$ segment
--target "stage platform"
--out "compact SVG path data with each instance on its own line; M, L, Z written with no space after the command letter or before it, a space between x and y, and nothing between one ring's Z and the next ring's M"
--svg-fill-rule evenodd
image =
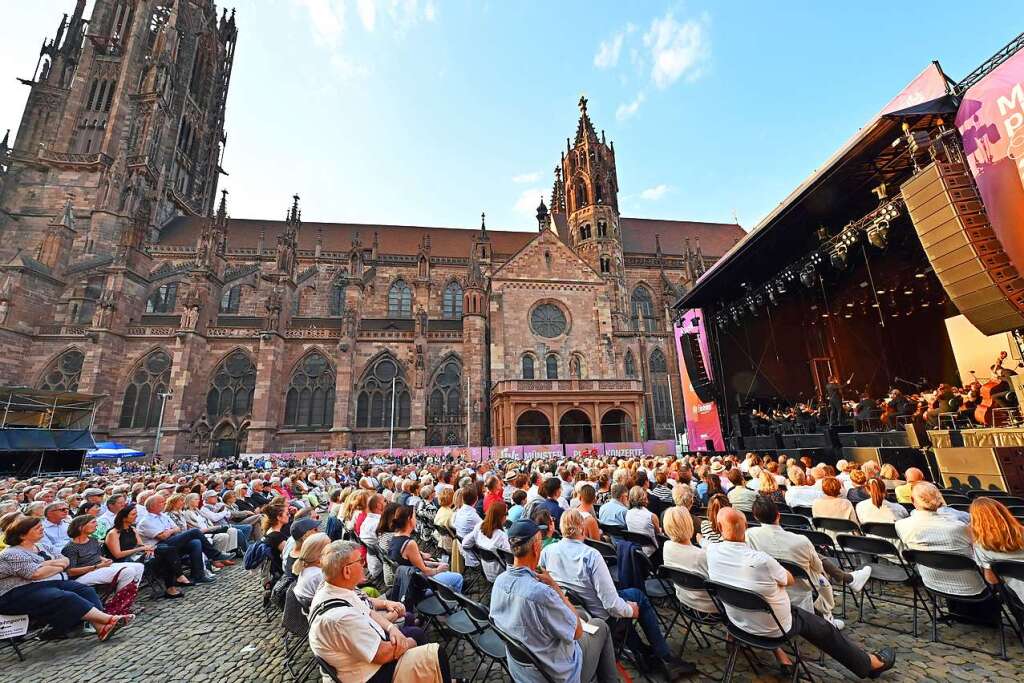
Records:
M986 428L955 431L949 430L928 430L928 435L934 448L953 448L957 447L976 448L990 448L1011 447L1024 448L1024 429L1018 428Z

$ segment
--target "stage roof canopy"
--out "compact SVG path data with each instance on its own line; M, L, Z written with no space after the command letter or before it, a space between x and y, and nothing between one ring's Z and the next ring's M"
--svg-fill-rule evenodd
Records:
M805 256L818 246L817 232L822 225L834 233L850 222L861 218L878 207L879 201L871 190L885 182L890 197L898 193L898 185L913 172L912 160L906 144L893 145L903 136L902 126L905 122L913 129L934 127L941 118L951 125L957 99L949 95L879 116L859 131L802 183L703 275L691 290L675 304L678 309L702 308L724 300L737 299L745 293L745 284L757 287L774 276L788 264Z

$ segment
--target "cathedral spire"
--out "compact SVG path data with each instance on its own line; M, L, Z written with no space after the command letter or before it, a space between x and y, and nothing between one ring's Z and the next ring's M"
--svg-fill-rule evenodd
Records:
M581 112L575 139L575 144L579 145L585 140L597 143L598 138L587 111L588 100L585 96L581 96L578 105Z

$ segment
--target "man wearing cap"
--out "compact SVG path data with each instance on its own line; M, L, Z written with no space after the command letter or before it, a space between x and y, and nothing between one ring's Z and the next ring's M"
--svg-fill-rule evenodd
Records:
M587 623L587 630L562 590L551 576L538 568L541 549L542 532L547 530L528 519L521 519L510 527L508 534L515 564L496 578L491 593L490 615L499 628L514 638L544 663L547 674L551 679L568 683L588 682L595 678L602 683L618 682L613 645L607 623L597 618ZM508 656L507 663L513 679L519 683L544 683L545 677L531 665L521 663Z

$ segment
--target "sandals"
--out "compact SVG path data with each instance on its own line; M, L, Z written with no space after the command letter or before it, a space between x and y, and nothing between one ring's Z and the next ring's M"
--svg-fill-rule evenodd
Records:
M134 615L115 615L110 621L96 629L98 638L101 642L107 640L118 630L130 624L135 619Z

